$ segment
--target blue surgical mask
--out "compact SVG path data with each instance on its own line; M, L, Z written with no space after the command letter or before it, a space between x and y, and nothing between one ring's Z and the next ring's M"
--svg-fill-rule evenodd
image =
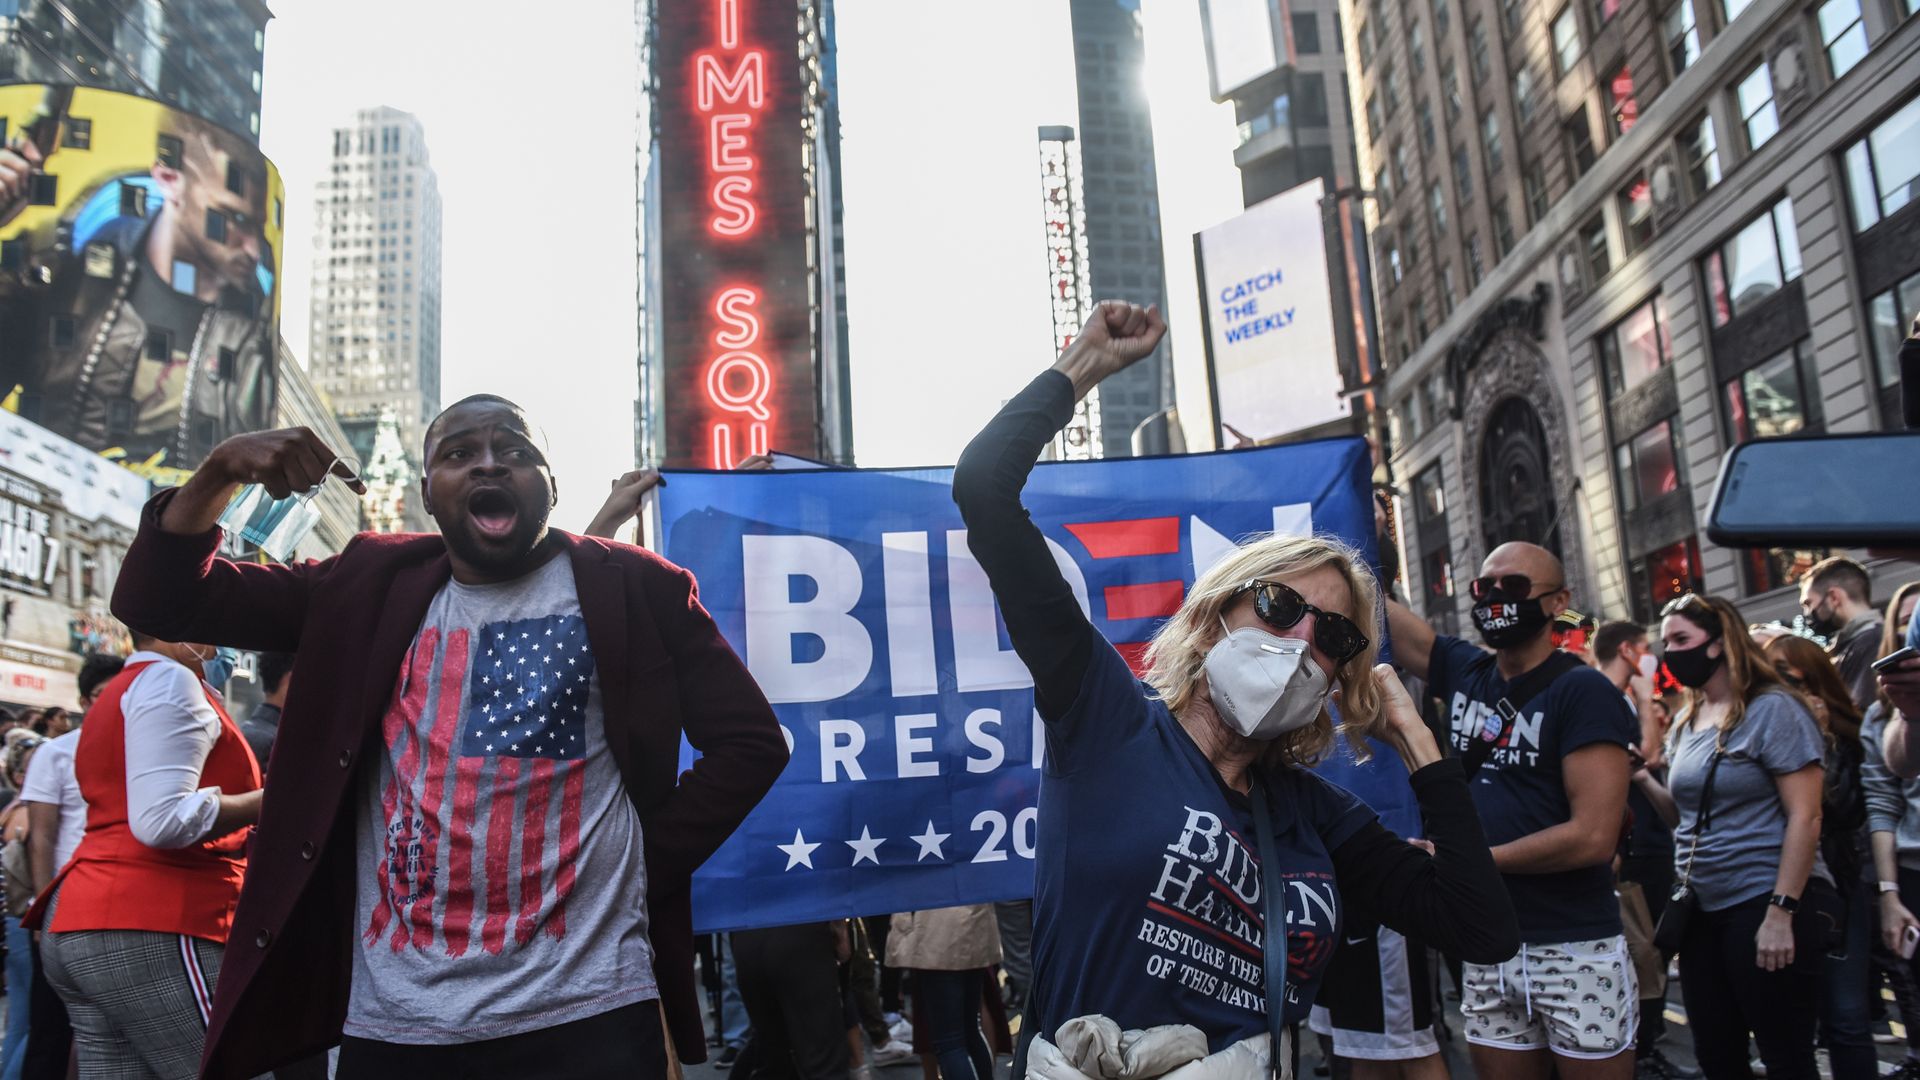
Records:
M216 648L214 656L202 663L203 677L208 684L219 690L224 690L234 671L240 655L237 649L222 646Z

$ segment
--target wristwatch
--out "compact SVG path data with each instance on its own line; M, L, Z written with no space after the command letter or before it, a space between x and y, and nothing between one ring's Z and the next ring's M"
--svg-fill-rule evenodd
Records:
M1774 894L1769 897L1769 904L1779 908L1790 914L1796 913L1799 907L1800 902L1798 898L1782 894Z
M1880 880L1878 883L1878 891L1881 895L1898 893L1899 889L1898 883L1894 881Z

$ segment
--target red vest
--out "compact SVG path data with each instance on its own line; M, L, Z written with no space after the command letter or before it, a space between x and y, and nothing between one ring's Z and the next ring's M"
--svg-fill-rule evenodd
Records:
M58 932L113 929L175 933L225 943L245 873L246 828L178 849L157 849L141 843L131 831L127 800L125 719L120 702L130 685L151 661L129 666L106 685L88 714L74 755L75 776L89 809L86 832L75 853L34 907L39 908L56 888L60 890L59 906L47 929ZM198 788L214 787L231 796L261 788L260 768L244 737L213 694L207 696L220 721L220 733L203 766Z

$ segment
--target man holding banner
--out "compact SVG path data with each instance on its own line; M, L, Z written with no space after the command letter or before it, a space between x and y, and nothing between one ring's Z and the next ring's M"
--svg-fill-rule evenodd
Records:
M1035 864L1031 1070L1044 1077L1096 1071L1074 1047L1103 1046L1101 1017L1124 1030L1188 1024L1205 1038L1174 1053L1174 1066L1207 1054L1221 1076L1261 1077L1275 1058L1292 1068L1288 1027L1305 1019L1349 909L1478 962L1499 963L1518 947L1514 918L1457 764L1442 753L1389 667L1376 665L1377 585L1360 552L1332 537L1278 535L1219 552L1145 647L1124 657L1089 620L1045 537L1021 504L1021 491L1042 448L1096 383L1149 354L1166 329L1156 309L1106 301L1057 363L1008 404L968 448L954 472L954 497L967 523L966 542L990 582L1013 647L1029 671L1045 733ZM1407 765L1434 854L1395 838L1358 800L1305 769L1332 745L1331 690L1349 727L1393 746ZM1270 947L1265 930L1285 926L1285 948ZM1139 544L1138 531L1095 541ZM1108 608L1135 598L1108 588Z

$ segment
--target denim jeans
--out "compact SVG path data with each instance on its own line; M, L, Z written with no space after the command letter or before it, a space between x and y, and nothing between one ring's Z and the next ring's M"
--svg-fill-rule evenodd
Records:
M744 1049L752 1034L746 1011L740 996L732 943L729 937L721 936L719 944L722 986L720 1014L720 1034L724 1045L738 1051Z
M33 965L31 932L22 928L17 917L5 916L6 947L5 978L7 1002L6 1031L4 1041L0 1041L0 1080L21 1080L30 1021L30 1008Z
M1878 1073L1877 1054L1870 1027L1870 1004L1874 914L1866 885L1856 882L1846 900L1847 922L1842 955L1822 956L1817 989L1821 1044L1828 1048L1835 1076L1875 1077Z
M916 1024L919 1031L927 1036L931 1051L937 1059L943 1080L993 1080L993 1059L980 1026L980 1012L984 1001L985 970L945 971L914 969L912 986Z

